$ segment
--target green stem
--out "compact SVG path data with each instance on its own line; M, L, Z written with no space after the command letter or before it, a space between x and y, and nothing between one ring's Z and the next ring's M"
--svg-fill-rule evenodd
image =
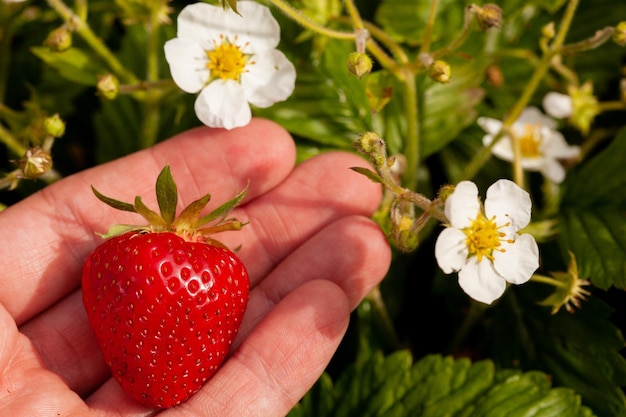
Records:
M363 22L365 27L375 39L377 39L384 47L388 49L395 58L396 59L403 64L407 64L410 61L404 50L402 48L395 40L384 31L372 24L367 22Z
M381 66L391 72L398 80L403 81L405 76L403 71L399 68L397 64L375 41L370 38L365 45L367 49Z
M424 31L424 34L422 44L420 48L420 53L426 53L429 51L432 39L432 34L434 27L437 11L439 0L431 0L430 4L429 15Z
M173 80L169 79L161 79L163 80L147 81L140 81L136 84L128 85L129 84L119 85L119 94L129 94L147 91L153 89L163 89L176 88L176 85Z
M530 281L550 285L554 287L566 288L570 287L564 282L562 282L555 279L554 278L543 275L537 274L533 274L530 280Z
M145 97L144 106L144 116L140 144L142 148L147 148L153 145L157 141L160 122L160 104L161 92L156 89L148 89ZM159 33L159 14L160 4L157 4L153 7L150 18L150 22L146 25L146 30L148 38L147 69L146 79L149 84L158 81L159 77L159 70L158 59L160 50Z
M420 160L419 113L416 79L415 75L407 69L404 79L403 99L407 126L404 151L404 155L406 159L406 171L403 180L404 186L411 190L416 190L417 186L417 171Z
M354 29L364 29L364 24L361 17L359 12L352 0L345 0L345 5L352 22Z
M132 73L127 70L117 58L91 29L86 22L78 16L61 0L47 0L49 5L82 37L93 50L109 67L116 76L125 83L136 83L137 79Z
M27 149L7 130L0 124L0 142L4 143L12 152L21 157L25 154Z
M433 59L438 59L449 55L458 49L465 41L471 32L474 15L474 9L470 7L466 7L464 17L464 23L463 27L459 36L455 39L447 46L433 53Z
M370 302L382 324L387 337L385 339L390 342L392 346L399 348L401 344L394 325L384 301L379 286L377 286L368 294L367 298Z
M286 2L282 0L269 0L272 4L283 12L287 16L305 28L326 36L337 39L349 40L353 40L357 37L354 32L346 32L333 30L323 26L304 15L298 10L294 8Z
M600 112L619 110L626 110L626 104L622 101L617 100L613 101L599 102Z

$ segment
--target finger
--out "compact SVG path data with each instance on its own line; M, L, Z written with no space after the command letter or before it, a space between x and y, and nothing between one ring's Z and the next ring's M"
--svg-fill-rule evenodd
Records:
M298 166L288 178L279 186L242 207L242 217L249 219L250 223L239 233L223 235L223 242L232 248L245 241L237 254L247 267L253 285L273 269L278 263L322 228L341 217L355 215L370 216L377 207L380 200L380 187L363 176L348 169L353 166L365 166L365 162L358 156L343 152L322 154Z
M0 303L0 416L25 417L49 415L84 416L88 413L84 402L66 386L63 380L58 376L42 367L38 356L27 338L18 332L17 327L13 319Z
M91 194L90 185L95 184L101 192L125 200L133 200L135 195L153 195L155 177L166 163L170 163L178 184L181 203L193 200L210 191L220 204L240 190L251 179L250 198L263 193L282 181L292 169L294 157L293 141L287 133L276 125L262 120L256 120L244 128L228 131L203 128L184 133L155 147L69 177L53 185L0 213L0 228L4 235L13 238L0 240L0 251L3 255L3 272L0 278L2 289L0 300L20 324L78 286L83 261L100 240L93 232L103 232L113 223L142 223L135 214L118 212L104 205ZM154 197L146 197L146 203L150 204Z
M75 291L62 301L46 311L46 313L36 317L20 327L20 331L29 339L39 355L42 366L59 375L65 381L69 388L83 397L98 387L110 376L110 372L105 363L92 331L89 326L85 310L83 306L80 291Z
M349 302L343 290L328 280L316 280L308 282L287 295L259 324L225 364L218 374L187 402L163 416L203 415L208 416L216 415L231 416L241 415L285 416L315 382L322 373L343 337L349 320Z
M237 338L234 344L234 349L269 312L277 304L289 293L306 282L317 279L327 279L342 288L349 302L349 309L353 310L372 288L380 282L388 270L391 257L390 248L383 234L377 225L369 219L359 216L348 216L330 224L291 254L254 288L250 295L248 307Z

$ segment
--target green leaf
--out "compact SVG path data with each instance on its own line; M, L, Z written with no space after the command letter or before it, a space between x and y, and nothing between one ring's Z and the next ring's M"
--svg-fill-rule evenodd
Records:
M624 169L624 155L626 155L626 129L622 129L609 146L591 160L569 174L564 185L563 207L571 206L582 207L595 207L607 205L617 206L626 203L626 193L623 192L626 187L626 169Z
M95 187L91 186L92 190L98 199L113 208L124 211L133 212L137 212L134 205L129 203L124 202L105 196L95 189Z
M378 183L382 183L382 180L380 176L376 173L369 169L361 167L351 167L350 169L365 176L371 180L373 182Z
M166 165L162 170L157 178L156 185L156 195L162 219L164 220L167 225L171 225L175 219L177 202L178 200L177 188L171 172L170 166Z
M195 229L197 223L200 217L201 213L211 199L211 194L207 194L202 197L194 201L186 207L183 210L176 220L174 221L174 225L176 229L183 229L190 230Z
M157 213L146 206L143 202L140 196L136 196L135 201L135 208L136 212L146 219L150 225L156 226L160 228L165 228L167 225L161 216Z
M221 0L221 3L224 8L230 7L235 13L240 14L237 9L237 0Z
M46 47L32 47L31 50L34 54L49 65L57 70L61 76L69 80L80 84L94 86L97 82L98 76L107 72L105 68L97 64L98 60L84 52L83 50L75 48L71 48L62 52L54 52Z
M397 40L415 44L422 41L432 2L428 0L383 0L376 13L375 19L382 27L385 32ZM463 11L467 3L456 0L440 0L438 6L438 11L433 34L443 39L451 39L461 30L463 23Z
M626 171L623 165L623 157L626 153L626 129L623 129L606 149L569 175L564 185L565 189L559 214L561 232L559 239L563 252L572 251L576 257L581 277L591 280L598 287L606 289L612 286L626 289L626 218L622 212L626 201L626 195L623 191L626 186Z
M229 213L236 207L238 206L245 196L247 192L249 187L249 182L244 189L232 199L223 204L217 208L207 215L198 220L195 227L199 227L219 219L220 222L224 220Z
M579 271L581 278L590 280L594 285L603 289L607 289L612 286L622 289L626 288L626 220L623 210L611 207L587 208L567 207L561 211L560 220L561 233L558 240L566 250L571 250L576 256Z
M595 297L583 302L581 309L572 314L563 310L556 314L552 315L549 308L538 308L535 301L540 298L537 290L546 290L539 284L532 284L507 293L497 306L497 310L493 311L494 323L494 337L492 345L494 361L504 366L514 363L527 370L540 369L552 376L554 384L574 389L582 398L583 403L594 410L599 417L626 417L626 398L621 387L626 384L626 361L620 352L624 345L624 340L618 328L609 321L612 309Z
M478 87L482 79L482 72L485 66L474 60L471 64L453 66L452 82L445 84L440 84L427 80L423 100L421 119L422 147L422 157L426 157L436 152L456 138L462 130L474 121L477 115L475 107L484 98L484 91Z
M467 359L455 359L438 355L429 355L414 363L410 354L405 351L398 351L386 357L379 353L373 354L368 360L356 363L341 374L334 385L325 375L288 416L293 417L323 416L330 417L351 417L355 416L400 417L412 416L429 417L503 417L529 416L554 417L586 417L594 415L589 409L580 405L580 399L572 390L564 388L552 388L549 376L539 372L496 371L494 363L488 360L472 363Z
M143 115L140 104L129 96L120 96L114 101L103 101L100 110L94 116L94 122L96 138L96 162L100 164L123 156L131 153L140 149L141 125L143 119Z

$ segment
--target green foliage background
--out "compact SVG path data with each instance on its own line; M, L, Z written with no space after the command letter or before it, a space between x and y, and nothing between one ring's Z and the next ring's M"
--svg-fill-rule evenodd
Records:
M290 416L626 416L626 366L623 337L626 278L626 113L623 109L600 114L587 138L571 127L561 129L570 143L582 145L586 157L570 170L557 201L544 200L540 175L527 176L535 203L534 220L558 220L558 236L541 244L542 272L566 270L570 252L575 255L581 277L592 281L592 298L573 314L562 310L552 316L549 308L536 304L550 294L550 287L534 283L512 288L490 309L471 302L458 287L454 276L444 276L434 264L433 245L439 228L431 223L421 232L419 249L407 255L396 251L393 265L382 285L355 310L348 334L326 372ZM58 112L67 123L67 133L53 147L54 166L63 176L120 157L198 125L193 109L194 98L168 83L150 98L147 90L106 101L95 95L97 78L111 70L77 34L71 49L56 53L41 45L50 31L61 25L62 19L47 3L36 1L14 4L0 3L0 122L24 143L37 143L40 116ZM452 69L452 82L440 85L423 74L417 76L421 152L418 171L419 191L432 197L442 185L458 183L471 160L481 150L483 132L474 123L478 114L501 119L521 95L535 68L541 28L562 17L565 0L496 0L506 16L501 29L484 33L475 30L458 51L447 59ZM334 148L354 152L352 145L360 132L374 131L385 138L390 155L404 150L407 125L399 81L376 65L373 73L359 80L346 71L346 56L355 49L353 43L314 36L273 8L283 30L281 48L296 65L298 75L295 93L286 101L255 113L279 122L295 136L300 161ZM147 72L145 11L141 2L96 0L89 2L88 23L131 73L141 80ZM412 56L418 53L431 3L425 0L361 0L356 3L364 19L377 24ZM626 50L610 42L598 48L563 58L565 64L574 69L581 82L591 80L600 101L620 100L619 83L626 70ZM581 0L566 41L575 42L592 36L597 30L626 20L626 2L610 0ZM467 1L439 0L432 50L448 45L460 32ZM294 0L290 3L323 24L346 30L346 19L337 19L343 10L340 0ZM510 165L490 158L472 178L482 190L499 178L511 178ZM0 202L10 206L47 184L23 181L17 189L0 193ZM562 78L550 71L529 103L539 107L546 92L565 88ZM388 105L372 113L368 96L379 94L385 87L394 92ZM14 167L9 160L19 158L8 147L0 146L0 170L10 172ZM175 24L164 24L156 35L160 45L175 35ZM170 77L161 49L158 58L158 78L167 81ZM173 19L186 2L170 2Z

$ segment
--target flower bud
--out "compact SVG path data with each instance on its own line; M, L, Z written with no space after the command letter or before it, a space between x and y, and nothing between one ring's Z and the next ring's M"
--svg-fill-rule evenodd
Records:
M58 114L54 114L53 116L48 117L44 119L43 123L44 131L49 135L56 138L63 136L66 126L64 121L60 118Z
M501 26L503 15L502 9L495 4L488 3L482 6L475 6L474 11L475 9L478 24L481 30L487 30L491 28L498 28Z
M451 69L448 63L444 61L440 60L435 60L430 66L428 72L429 77L438 83L445 84L449 82L451 77Z
M390 217L392 222L390 234L397 248L403 252L408 253L414 251L419 246L419 239L416 226L417 226L414 213L414 206L404 201L395 201L390 212Z
M620 46L626 46L626 21L622 21L616 26L614 31L612 35L613 41Z
M110 100L114 100L119 93L119 81L114 75L110 73L99 78L97 84L97 88L98 94L106 99Z
M368 74L371 72L373 64L371 58L367 54L358 52L354 52L349 55L348 60L348 70L359 79L364 75Z
M22 173L22 178L33 179L38 178L50 171L52 167L52 158L49 153L38 147L35 147L28 149L24 156L18 161L18 165Z
M541 32L542 36L547 39L552 39L555 35L555 27L554 22L550 22L550 23L542 27Z
M56 29L49 33L47 37L44 42L44 46L55 52L60 52L64 51L68 49L72 46L72 35L70 31L62 27Z

